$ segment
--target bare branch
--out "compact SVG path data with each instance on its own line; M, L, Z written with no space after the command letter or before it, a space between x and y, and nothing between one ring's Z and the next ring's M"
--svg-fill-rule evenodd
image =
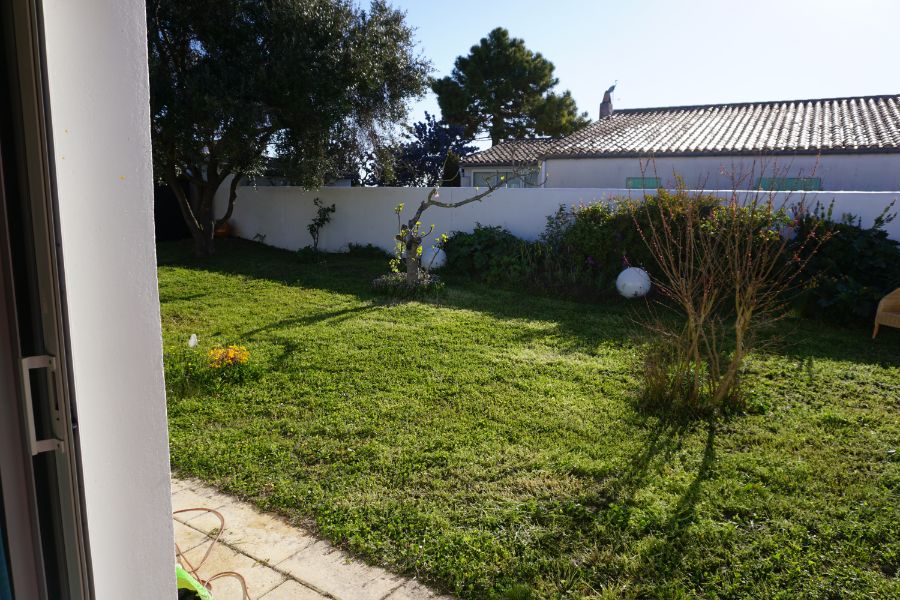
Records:
M179 207L186 222L191 229L195 232L201 231L200 225L192 209L181 183L178 179L174 168L165 170L164 178L176 197Z
M237 188L244 175L235 172L229 186L229 193L227 209L225 214L221 218L216 221L216 227L219 227L223 225L231 218L236 200Z

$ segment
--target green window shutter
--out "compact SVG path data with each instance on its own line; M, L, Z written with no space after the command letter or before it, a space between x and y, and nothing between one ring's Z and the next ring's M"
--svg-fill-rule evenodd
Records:
M656 177L626 177L626 189L659 189L661 186L660 178Z
M819 191L823 190L822 181L820 177L763 177L759 179L758 185L759 189L769 191Z

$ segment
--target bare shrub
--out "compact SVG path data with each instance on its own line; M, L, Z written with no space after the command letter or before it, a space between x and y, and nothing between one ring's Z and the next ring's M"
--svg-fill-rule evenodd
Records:
M803 198L793 203L789 194L779 199L775 192L732 190L724 200L701 192L688 191L681 180L675 192L657 197L654 202L630 202L634 223L654 262L650 271L660 298L645 324L654 336L644 364L645 401L656 406L699 412L725 411L742 407L740 375L746 356L762 342L761 334L787 315L787 301L799 275L822 243L831 235L821 228L809 228L799 237L795 229L799 218L808 217Z

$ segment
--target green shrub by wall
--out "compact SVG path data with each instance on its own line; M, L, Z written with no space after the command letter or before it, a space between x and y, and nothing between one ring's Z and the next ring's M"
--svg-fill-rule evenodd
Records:
M492 284L522 285L571 296L595 296L615 293L615 280L626 264L642 267L652 273L654 269L651 257L635 225L636 219L646 231L651 220L660 224L660 203L674 210L676 217L687 192L668 192L661 189L657 194L640 200L622 199L578 206L570 209L563 206L553 215L548 216L545 231L537 242L527 242L517 238L505 229L478 225L472 233L455 232L444 245L447 271ZM719 201L712 197L700 197L700 201L712 207Z
M870 228L860 228L858 219L847 216L836 222L832 217L830 209L825 210L819 207L799 224L801 230L831 228L832 236L811 259L801 278L797 305L805 316L825 318L839 322L868 320L873 318L879 299L900 286L900 243L889 238L883 226L896 218L892 202Z
M529 243L516 237L508 231L498 226L483 226L478 223L472 233L455 232L441 246L446 256L445 270L451 273L464 275L478 281L489 283L510 283L519 281L529 275L527 266L529 262L525 256L529 251Z
M538 241L530 242L519 239L501 227L478 226L472 233L455 232L444 245L447 271L487 283L527 287L566 296L600 296L615 293L615 280L627 260L631 266L639 266L654 274L654 262L635 224L636 219L644 231L660 226L660 203L677 217L687 192L661 192L644 200L622 200L578 206L572 209L562 207L547 219L546 229ZM828 209L818 208L797 223L798 239L804 239L809 228L832 231L832 237L820 247L798 279L795 305L803 315L847 322L871 319L881 297L900 286L900 244L888 238L884 225L892 220L891 205L871 228L863 228L851 217L836 221ZM721 201L711 195L697 199L710 210Z

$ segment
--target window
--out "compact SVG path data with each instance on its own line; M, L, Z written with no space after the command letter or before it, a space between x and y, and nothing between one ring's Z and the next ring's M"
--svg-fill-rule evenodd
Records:
M759 180L758 185L759 189L770 191L819 191L823 190L822 181L820 177L764 177Z
M660 178L656 177L626 177L626 189L659 189L661 186Z
M472 175L472 187L489 187L498 185L498 182L502 183L503 187L512 188L537 187L538 183L538 169L530 169L527 173L520 171L475 171Z

